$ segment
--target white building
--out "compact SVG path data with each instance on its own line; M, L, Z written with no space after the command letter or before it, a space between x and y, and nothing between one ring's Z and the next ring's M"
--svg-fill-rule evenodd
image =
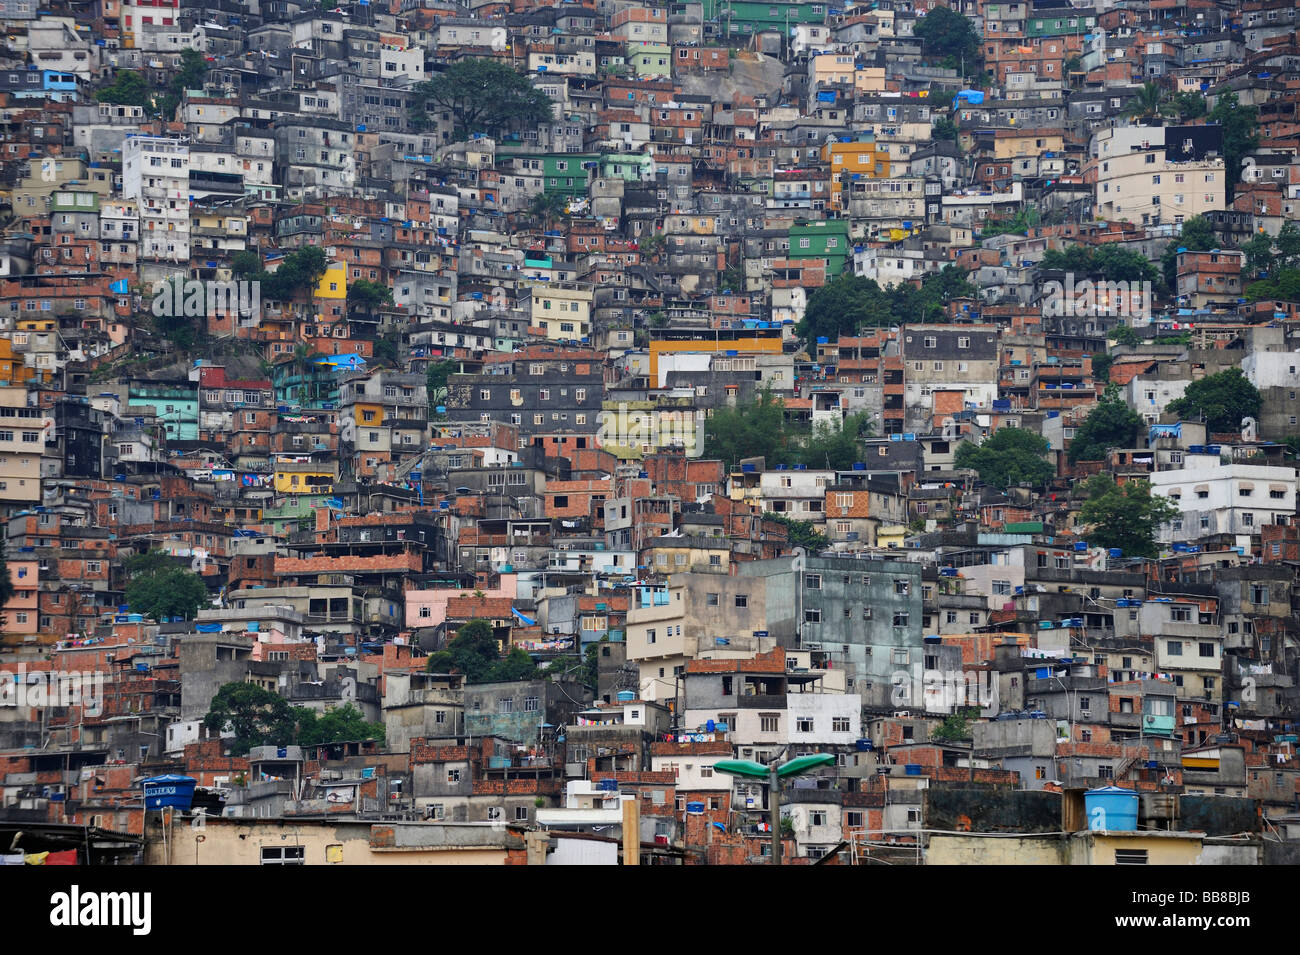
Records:
M140 215L138 254L143 269L149 268L148 263L167 263L152 268L152 274L142 274L142 278L147 282L187 272L190 256L190 215L189 192L190 160L188 143L180 139L127 135L123 145L122 199L135 201Z
M1165 543L1186 542L1213 535L1235 535L1237 546L1248 547L1262 525L1289 523L1296 511L1296 474L1292 468L1221 464L1213 466L1156 472L1151 477L1153 494L1168 498L1182 511L1181 517L1161 527L1158 536Z

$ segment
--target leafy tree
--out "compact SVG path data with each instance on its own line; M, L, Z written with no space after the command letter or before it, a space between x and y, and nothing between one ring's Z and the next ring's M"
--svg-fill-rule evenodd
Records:
M466 683L473 684L533 679L537 674L537 670L530 657L520 648L513 648L503 659L499 654L497 641L490 624L486 620L474 619L462 626L444 650L431 654L426 663L427 672L459 672L465 675Z
M567 197L560 193L548 193L544 191L533 196L528 207L528 214L533 218L542 223L544 227L550 227L560 220L565 214L568 202Z
M830 541L825 535L817 531L813 522L794 519L784 514L770 512L764 514L764 520L772 520L783 525L787 528L789 542L792 547L800 547L810 554L815 554L829 547Z
M1251 301L1266 300L1292 302L1300 302L1300 269L1284 268L1279 271L1274 278L1251 283L1245 289L1245 297Z
M212 700L202 723L211 731L218 734L230 730L235 734L230 752L237 756L247 755L251 748L264 745L285 746L292 744L295 734L295 715L293 709L283 697L254 683L233 682L222 685Z
M972 72L980 62L980 37L968 18L946 7L934 7L914 25L913 34L922 41L922 55L941 59L946 67L959 67L963 65Z
M1262 405L1262 396L1238 367L1233 367L1193 382L1188 386L1183 396L1168 405L1168 410L1184 418L1203 417L1209 432L1225 432L1239 430L1243 417L1257 417Z
M1218 95L1215 107L1207 116L1208 122L1221 124L1223 128L1223 154L1226 168L1227 188L1227 199L1231 201L1241 173L1242 159L1259 146L1259 109L1255 106L1241 106L1236 92L1224 92Z
M230 263L232 272L236 278L248 278L262 271L262 264L260 256L256 252L244 250L234 253L231 257Z
M930 732L930 739L939 741L954 742L972 739L971 723L979 719L979 709L969 709L958 712L949 714L940 725Z
M1275 257L1273 251L1273 241L1266 233L1260 232L1239 247L1245 255L1244 269L1248 276L1257 277L1263 274L1271 274Z
M1219 247L1219 242L1213 230L1212 224L1206 217L1198 215L1183 222L1181 233L1166 246L1161 258L1162 272L1166 287L1172 292L1177 289L1177 255L1180 248L1190 251L1207 251Z
M714 459L719 459L729 466L744 458L762 456L772 463L786 458L791 444L791 436L785 423L783 402L765 389L754 402L730 408L719 408L705 421L705 438L704 457Z
M456 373L458 363L454 360L448 359L432 363L427 367L426 380L429 400L431 405L436 404L438 399L445 398L448 380L451 375Z
M797 334L809 342L823 336L834 342L841 334L851 334L864 327L886 327L894 323L887 295L875 281L846 271L827 282L812 293L807 302L803 317L796 329Z
M1046 484L1055 474L1055 467L1042 456L1048 453L1050 447L1047 441L1039 435L1025 429L1006 427L999 429L979 446L965 441L958 447L955 457L956 467L975 469L984 483L1000 489L1024 483L1035 485Z
M400 349L400 335L395 332L379 336L375 341L373 347L373 359L378 364L394 367L398 364Z
M358 279L348 285L346 299L348 304L367 316L372 315L375 309L382 305L392 304L393 300L392 290L384 284L366 279Z
M297 727L295 738L297 745L310 746L331 743L375 739L382 745L386 737L385 725L381 722L366 721L360 710L349 703L319 714L307 707L293 707L292 712Z
M1092 371L1094 380L1103 383L1109 383L1109 370L1114 361L1114 357L1108 353L1101 352L1093 354L1091 358ZM1120 327L1127 328L1127 326L1118 326ZM1133 329L1128 329L1131 333Z
M1084 485L1088 496L1080 512L1080 522L1088 526L1088 543L1107 548L1118 548L1125 557L1157 557L1155 534L1159 526L1176 518L1180 512L1167 498L1151 496L1151 485L1145 481L1129 481L1120 487L1109 474L1096 474Z
M959 128L954 121L946 117L940 117L933 122L931 137L935 141L948 141L955 142L958 140Z
M163 118L170 119L174 114L187 90L202 88L203 80L208 70L208 65L202 53L189 47L181 51L179 70L168 85L167 90L158 100L158 111Z
M1169 100L1167 91L1155 82L1146 82L1139 90L1133 101L1124 112L1124 116L1149 120L1158 120L1175 112L1175 106Z
M457 61L437 76L415 86L411 119L418 130L432 126L430 111L450 114L453 118L455 140L463 139L474 133L482 133L495 137L507 132L533 128L552 119L554 104L550 97L530 84L527 78L505 62L493 59L477 58Z
M1205 116L1208 108L1204 96L1199 93L1191 91L1184 91L1175 94L1172 103L1179 120L1185 122Z
M1021 209L1013 216L1006 219L987 220L980 226L980 233L981 239L1004 234L1023 233L1040 224L1041 219L1036 206L1028 206Z
M1141 340L1133 328L1126 325L1117 325L1108 332L1108 338L1114 340L1117 345L1126 346L1135 346L1139 344Z
M861 460L861 450L858 439L870 431L870 422L865 414L849 415L839 426L821 423L807 440L798 455L799 462L813 468L850 469L855 461Z
M746 283L743 265L731 265L722 272L719 288L723 290L728 290L739 293L745 291Z
M1074 243L1062 250L1048 249L1040 260L1039 269L1070 272L1077 276L1102 279L1115 282L1127 282L1158 281L1159 273L1148 259L1138 253L1113 244L1102 245L1094 249Z
M125 599L132 612L139 613L159 621L172 617L178 617L188 620L194 617L198 610L207 608L210 604L208 589L201 577L171 562L168 566L156 566L131 573L125 592Z
M1081 460L1102 460L1110 449L1132 447L1143 424L1142 418L1128 406L1121 397L1117 386L1112 384L1106 388L1104 395L1077 431L1069 449L1068 458L1071 464Z
M1283 267L1292 268L1300 265L1300 229L1295 222L1288 220L1281 227L1274 241L1277 251L1277 264Z
M0 607L2 607L13 599L16 589L2 548L0 548ZM7 622L0 617L0 627Z
M153 101L153 93L147 81L141 73L131 70L122 70L117 73L113 83L96 92L96 101L103 103L144 107L151 110Z
M207 314L206 285L193 286L193 290L184 288L185 277L177 275L173 282L181 286L182 298L187 307L177 309L172 306L177 297L175 288L170 282L164 283L149 305L153 329L168 340L180 351L187 352L193 350L201 336L207 331L200 315L193 315L188 307L195 290L201 297L200 306L203 314ZM161 298L165 306L156 309L154 304Z

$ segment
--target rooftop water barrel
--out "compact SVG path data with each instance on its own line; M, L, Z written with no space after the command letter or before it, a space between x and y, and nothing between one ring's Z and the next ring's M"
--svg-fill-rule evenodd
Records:
M1090 831L1137 831L1138 795L1136 791L1110 786L1087 791L1085 795L1085 805Z
M632 691L620 691L617 695L618 702L622 703L633 702L636 698L636 693Z

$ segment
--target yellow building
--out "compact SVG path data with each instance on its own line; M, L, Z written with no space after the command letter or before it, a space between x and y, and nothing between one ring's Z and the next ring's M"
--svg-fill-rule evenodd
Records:
M275 466L274 485L276 492L282 494L330 494L337 479L335 466L319 462L297 461L278 461Z
M314 297L320 299L345 299L347 294L346 275L346 264L341 262L331 262L314 291Z
M782 350L781 329L671 329L652 332L649 348L650 376L653 387L664 387L659 381L659 362L661 356L677 353L733 354L737 357L751 357L766 354L780 354ZM733 370L754 370L748 368Z
M892 163L885 145L876 142L875 136L849 142L834 142L823 145L822 160L830 165L831 173L831 208L841 209L842 193L845 182L850 182L855 175L861 178L879 179L891 177Z
M591 310L593 295L592 286L575 283L552 283L535 284L531 289L531 327L540 329L549 341L578 341L591 336Z

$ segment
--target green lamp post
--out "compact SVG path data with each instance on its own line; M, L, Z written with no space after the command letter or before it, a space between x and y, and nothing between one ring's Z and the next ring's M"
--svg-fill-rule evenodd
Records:
M812 754L798 757L779 765L775 760L767 765L749 760L721 760L714 765L715 771L735 776L769 781L769 813L772 843L771 848L772 864L781 865L780 787L782 779L804 774L815 768L835 764L837 758L832 754Z

